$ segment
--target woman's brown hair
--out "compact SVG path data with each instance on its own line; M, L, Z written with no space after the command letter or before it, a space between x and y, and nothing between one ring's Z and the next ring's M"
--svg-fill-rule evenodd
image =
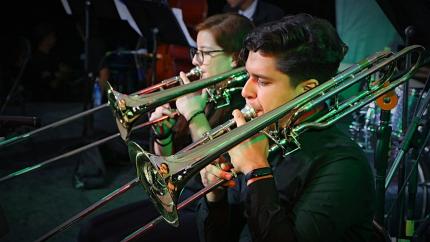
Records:
M203 30L207 30L212 33L217 44L228 54L232 54L234 59L237 60L238 55L243 46L243 43L246 36L254 27L254 24L247 18L238 14L232 13L226 13L224 14L219 14L209 17L204 21L198 25L197 25L196 29L198 32Z

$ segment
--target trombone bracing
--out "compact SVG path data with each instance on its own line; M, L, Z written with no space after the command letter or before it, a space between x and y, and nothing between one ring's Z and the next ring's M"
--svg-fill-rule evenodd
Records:
M178 226L178 217L176 205L179 195L187 181L194 175L221 155L239 143L251 137L287 115L292 119L282 131L283 139L279 144L294 142L297 136L311 128L325 128L346 115L362 107L408 80L419 68L421 61L421 57L424 47L417 45L405 48L396 54L386 51L377 53L352 66L319 86L299 96L287 103L223 135L198 146L187 152L182 152L166 157L154 155L142 149L133 142L128 142L130 157L136 163L137 173L145 189L163 218L167 222L174 226ZM336 98L338 94L347 88L363 80L368 81L370 76L377 72L383 72L381 79L368 84L361 93L342 102ZM313 121L296 124L295 120L299 119L303 113L316 107L329 100L332 101L329 106L328 111L319 118ZM398 60L413 53L417 54L416 63L408 69L402 72L396 67ZM398 74L396 79L390 80L394 75Z

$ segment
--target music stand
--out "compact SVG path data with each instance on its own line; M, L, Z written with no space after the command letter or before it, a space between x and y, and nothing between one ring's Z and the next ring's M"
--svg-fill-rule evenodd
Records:
M113 1L97 0L61 0L64 8L67 14L76 18L79 22L83 22L84 28L82 32L84 39L84 71L85 75L84 92L84 110L88 110L93 106L92 97L92 89L94 85L96 74L99 69L100 63L104 54L103 44L97 42L97 35L99 32L96 24L98 20L105 19L123 21L120 17ZM85 118L83 136L88 136L93 130L93 124L92 117Z
M61 0L63 4L63 6L68 15L84 16L85 12L82 10L84 10L86 5L88 5L92 8L93 8L95 16L102 18L105 18L120 19L120 18L116 9L113 1L97 0L86 1L76 0ZM64 5L67 4L70 10L70 12L65 8L68 8Z
M196 46L195 41L191 38L187 29L181 17L179 17L179 12L170 8L167 3L167 1L134 0L133 0L129 0L123 2L139 31L143 36L152 36L152 42L153 44L152 53L155 57L157 53L157 41L161 41L167 44L172 44L186 46ZM152 58L152 76L151 85L154 85L157 79L156 76L156 58Z
M126 1L123 1L132 16L141 32L145 36L151 36L154 28L158 30L158 34L157 35L160 41L169 44L173 44L185 46L195 46L189 38L188 40L185 31L188 31L182 28L171 8L164 1L134 0L130 0Z

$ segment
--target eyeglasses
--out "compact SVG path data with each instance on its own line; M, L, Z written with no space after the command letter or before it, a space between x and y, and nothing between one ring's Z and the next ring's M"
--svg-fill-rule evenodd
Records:
M207 55L213 57L212 53L223 52L225 51L223 50L213 50L207 51L199 50L196 48L190 48L190 56L192 60L196 55L196 59L198 63L203 64L204 62L204 56Z

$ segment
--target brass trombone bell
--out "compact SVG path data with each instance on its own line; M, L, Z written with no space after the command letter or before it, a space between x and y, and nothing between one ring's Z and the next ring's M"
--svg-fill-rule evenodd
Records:
M176 205L180 193L191 176L189 176L190 172L194 174L203 168L199 166L195 167L184 166L184 162L176 162L175 155L167 157L158 156L145 151L135 142L128 142L130 159L135 162L139 180L154 203L157 209L168 223L174 226L179 226ZM232 119L204 134L202 138L190 146L196 146L204 143L229 131L232 126L235 125L235 121ZM255 112L250 106L246 106L241 110L247 120L256 116ZM198 160L190 160L189 163L193 163ZM177 155L183 154L186 152L178 152ZM190 150L187 146L184 150Z
M109 104L116 118L116 122L122 138L123 140L127 140L130 134L130 130L136 120L143 114L155 108L179 97L211 86L226 80L231 83L247 80L248 75L244 67L241 67L210 78L204 79L187 84L167 89L162 91L141 96L133 96L122 94L114 90L109 86L107 94Z

